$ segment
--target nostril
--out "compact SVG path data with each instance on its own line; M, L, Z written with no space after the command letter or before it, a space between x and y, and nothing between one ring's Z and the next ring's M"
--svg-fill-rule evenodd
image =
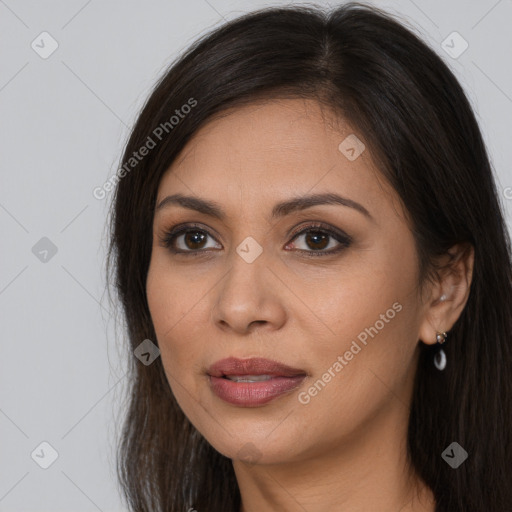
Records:
M251 327L252 325L253 324L265 324L266 322L267 321L260 320L258 321L254 321L249 324Z

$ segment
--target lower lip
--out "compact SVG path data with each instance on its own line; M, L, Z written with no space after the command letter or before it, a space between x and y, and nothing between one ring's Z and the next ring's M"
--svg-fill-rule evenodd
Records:
M293 377L275 376L268 380L253 383L245 382L236 382L226 378L210 376L210 380L212 391L221 399L231 404L243 407L255 407L263 405L280 396L300 386L306 376L302 375Z

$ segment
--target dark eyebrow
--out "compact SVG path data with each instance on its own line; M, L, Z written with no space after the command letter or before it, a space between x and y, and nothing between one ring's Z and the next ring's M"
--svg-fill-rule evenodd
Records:
M271 219L276 219L287 215L292 212L306 209L313 206L329 204L337 204L355 209L370 219L374 220L366 208L360 204L352 200L333 193L323 193L293 198L277 204L272 208ZM221 220L225 220L226 215L219 204L213 201L202 199L196 197L179 194L174 194L164 198L156 207L155 212L159 211L164 208L172 204L176 204L188 209L194 210Z

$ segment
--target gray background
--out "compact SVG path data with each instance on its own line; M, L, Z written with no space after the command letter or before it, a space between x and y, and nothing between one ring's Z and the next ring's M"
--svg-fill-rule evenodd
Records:
M106 238L105 223L110 195L99 201L91 193L114 173L129 128L151 87L169 62L203 32L252 9L286 2L207 0L169 1L43 1L0 0L1 66L0 70L1 148L0 228L2 235L0 294L2 346L0 365L0 511L125 511L118 492L114 469L114 439L120 423L125 376L125 358L130 357L115 338L114 313L107 300L103 275ZM510 228L512 215L512 129L512 4L511 0L436 1L400 0L373 3L407 19L450 65L462 83L478 115L491 156ZM470 44L458 58L451 58L440 44L455 30ZM34 40L44 52L51 48L49 38L41 42L40 34L46 30L58 44L57 50L44 60L31 46ZM51 462L52 450L40 443L46 441L59 455L46 470L39 465ZM58 252L41 253L49 243L41 238L47 237Z

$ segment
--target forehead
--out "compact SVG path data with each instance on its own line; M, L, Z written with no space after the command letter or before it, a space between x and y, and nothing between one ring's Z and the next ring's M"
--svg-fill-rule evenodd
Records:
M313 100L297 99L281 99L266 101L231 109L212 119L199 130L183 149L161 180L157 202L170 193L196 194L223 202L234 195L238 202L251 201L252 206L264 205L266 196L285 199L291 195L304 195L310 193L336 192L362 203L384 206L386 201L393 201L394 192L380 176L367 148L356 144L364 143L364 134L356 133L350 125ZM351 148L361 154L353 160L354 152L350 153Z

